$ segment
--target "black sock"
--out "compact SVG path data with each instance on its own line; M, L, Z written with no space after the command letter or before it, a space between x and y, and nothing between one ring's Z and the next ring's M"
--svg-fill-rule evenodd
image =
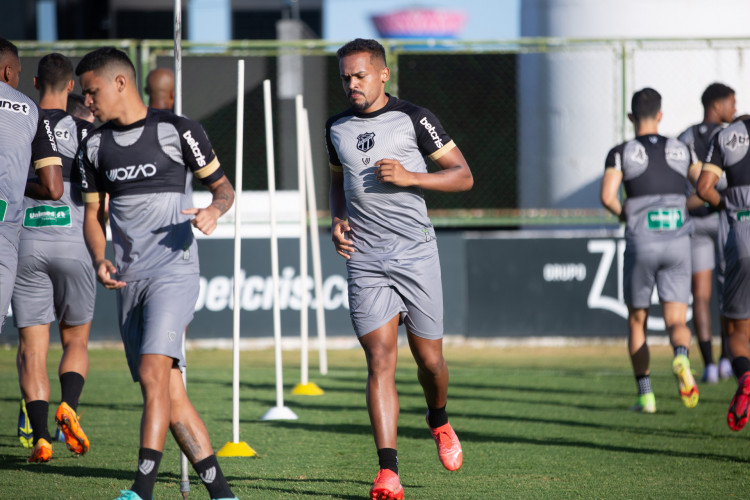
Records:
M705 365L714 364L714 361L712 351L712 341L700 341L699 344L700 351Z
M193 467L198 474L204 485L206 487L211 498L234 498L235 496L232 492L225 477L222 472L217 460L216 455L212 455L194 464Z
M81 374L72 371L64 373L59 376L61 387L61 391L62 395L61 400L66 403L75 411L77 410L80 396L81 395L85 380Z
M162 452L156 450L145 448L140 448L139 453L138 468L135 481L130 489L136 493L144 500L151 500L153 496L153 491L158 472L159 467L162 456Z
M448 423L448 417L446 411L446 405L441 408L437 408L433 409L428 407L428 413L427 417L429 426L434 429L439 427Z
M377 450L377 452L379 459L379 465L380 469L389 469L398 475L398 465L397 450L390 448L382 448Z
M738 379L742 377L745 373L750 372L750 360L746 357L735 357L732 363L733 370L735 375ZM28 402L27 407L28 409Z
M26 402L26 409L32 429L34 443L38 442L39 439L44 439L51 443L52 439L49 433L47 424L48 420L49 404L47 401L41 400L34 400L36 401Z
M637 382L638 388L638 394L640 395L649 393L653 392L651 386L650 379L650 375L644 375L640 376L635 376Z
M674 349L674 356L683 355L687 357L688 355L688 347L684 346L676 346Z

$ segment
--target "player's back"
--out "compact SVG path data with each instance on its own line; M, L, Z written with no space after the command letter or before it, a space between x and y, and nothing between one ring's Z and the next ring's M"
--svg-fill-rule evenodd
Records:
M59 200L38 200L28 197L24 197L24 210L22 224L21 239L53 241L83 242L83 227L84 207L81 190L81 175L76 160L79 144L94 127L90 123L70 115L62 110L54 109L52 110L42 110L42 116L48 120L53 131L62 163L62 172L64 188L63 194ZM35 173L29 172L32 177Z
M626 217L626 238L645 241L676 237L688 234L692 231L692 224L686 211L685 184L691 157L687 146L679 141L654 134L647 134L623 143L612 149L608 158L607 165L621 170L626 194L624 206Z
M741 120L732 124L717 134L708 153L708 163L720 163L726 175L727 182L726 199L726 206L729 220L731 225L738 221L750 220L750 154L747 154L750 150L750 120Z

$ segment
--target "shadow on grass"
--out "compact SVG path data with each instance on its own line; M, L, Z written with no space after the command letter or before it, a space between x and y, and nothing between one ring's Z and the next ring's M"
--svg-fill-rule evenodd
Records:
M64 458L60 459L53 458L50 462L41 464L31 464L27 463L27 459L23 457L4 455L0 455L0 470L19 471L49 475L52 474L57 474L68 477L85 478L90 478L94 477L120 480L132 482L135 476L135 470L129 470L105 468L101 467L92 467L87 464L80 463L76 465L68 465L59 462L68 461ZM71 456L72 460L77 460Z

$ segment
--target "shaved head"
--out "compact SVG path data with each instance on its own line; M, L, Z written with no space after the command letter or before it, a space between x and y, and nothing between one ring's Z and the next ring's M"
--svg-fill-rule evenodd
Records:
M165 68L157 68L148 73L145 91L149 98L149 106L153 108L162 109L173 109L174 105L174 73L171 69Z

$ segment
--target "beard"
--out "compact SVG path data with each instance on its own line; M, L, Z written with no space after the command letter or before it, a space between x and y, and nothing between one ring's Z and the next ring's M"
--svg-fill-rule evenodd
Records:
M351 92L349 96L350 103L353 108L358 111L362 111L370 107L371 103L367 100L364 94L357 92ZM354 96L356 95L362 96L363 100L361 101L354 101Z

